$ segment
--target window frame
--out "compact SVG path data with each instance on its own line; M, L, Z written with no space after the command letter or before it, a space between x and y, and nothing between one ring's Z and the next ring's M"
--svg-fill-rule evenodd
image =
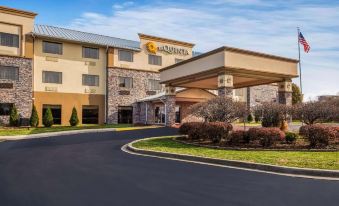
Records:
M99 87L99 83L100 85L99 80L100 80L99 75L89 74L82 74L82 85L85 86L92 86ZM87 77L90 76L98 79L96 80L94 80L94 83L96 84L92 85L85 84L85 77Z
M152 65L161 66L162 66L162 56L152 54L148 54L148 64ZM160 63L158 64L155 63L151 61L151 57L156 57L160 59Z
M100 53L99 55L100 51L99 48L86 46L82 46L82 58L93 59L99 59L100 57ZM95 50L97 51L97 56L95 57L87 56L87 57L85 56L86 52L85 51L86 49Z
M0 65L0 70L5 69L10 69L8 68L15 69L15 79L11 78L2 78L0 74L0 80L5 80L18 81L19 79L19 67L15 66Z
M118 84L119 88L132 89L133 87L133 78L131 77L127 77L119 76L118 79ZM130 87L128 87L125 85L127 85L125 80L127 79L130 79L131 80ZM121 81L123 78L124 82L122 83ZM125 86L121 86L121 84L124 84Z
M5 32L0 32L0 41L0 46L12 47L16 48L20 48L20 35L16 34L9 33ZM13 44L3 44L3 42L2 38L6 39L3 37L1 37L3 35L7 36L8 37L12 37L11 42Z
M150 91L161 91L162 87L160 83L160 81L161 80L155 79L148 79L147 86L147 90ZM154 88L151 86L154 86L154 84L152 85L151 81L156 82L158 82L159 84L159 88Z
M63 80L63 76L62 72L53 71L49 71L43 70L42 73L42 83L55 84L62 84ZM56 83L54 82L46 82L46 73L52 73L57 74L55 73L60 74L60 81Z
M43 40L42 43L42 52L48 54L63 55L63 43L51 41L47 41ZM46 44L47 43L52 44L56 44L60 45L60 51L57 53L52 52L48 51L47 52L45 46Z
M134 60L134 52L132 51L127 50L123 49L118 49L118 60L120 61L129 62L133 62ZM122 52L126 52L131 54L131 59L130 61L126 59L122 59Z

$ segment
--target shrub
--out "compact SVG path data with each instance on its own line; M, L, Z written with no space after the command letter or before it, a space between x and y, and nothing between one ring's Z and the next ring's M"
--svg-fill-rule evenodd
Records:
M263 104L254 108L254 113L257 115L261 114L262 126L265 127L280 127L282 121L287 120L287 117L290 111L289 107L286 106L286 105L275 103L263 103Z
M47 109L43 117L43 125L46 127L50 127L54 124L53 120L53 116L50 108L47 108Z
M207 139L211 140L215 143L219 142L223 139L226 139L228 136L233 127L232 126L231 124L222 122L212 122L210 123L206 123L203 128L202 126L204 136L208 138Z
M241 145L249 143L249 139L248 132L243 130L235 130L237 131L233 131L230 135L228 142L228 144L233 145Z
M76 108L74 107L73 107L71 116L69 122L71 126L75 126L78 125L79 121Z
M30 126L35 127L37 127L39 123L39 119L37 111L35 105L33 105L30 119Z
M253 117L250 113L247 118L248 123L249 122L252 122L253 121Z
M183 123L179 128L179 131L178 129L179 134L188 135L188 133L191 128L194 124L198 124L201 122L185 122L187 123Z
M10 126L18 126L19 124L19 115L17 111L17 108L15 106L14 104L10 111L10 118L9 120Z
M285 134L278 128L251 128L248 130L248 134L251 142L258 142L264 147L269 147L275 144L279 141L281 141L285 139Z
M327 126L321 125L315 124L317 125L308 125L301 127L299 133L308 139L310 143L310 147L314 148L317 147L325 147L331 144L336 144L334 143L338 142L337 129L334 127Z
M291 144L295 142L298 137L298 134L291 132L286 132L285 135L285 139L288 144Z

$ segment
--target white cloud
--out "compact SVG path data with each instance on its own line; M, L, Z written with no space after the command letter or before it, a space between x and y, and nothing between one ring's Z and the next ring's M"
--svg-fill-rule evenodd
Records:
M112 7L113 9L118 10L123 9L127 7L131 6L135 3L131 1L125 1L125 2L118 4L114 4Z
M339 90L339 48L337 42L339 42L339 20L339 4L330 6L309 4L305 5L294 4L290 1L287 7L283 0L278 4L284 4L284 7L274 6L272 2L267 10L267 1L257 0L246 0L247 5L264 5L262 9L253 8L237 4L235 0L218 0L218 6L206 4L193 4L197 6L178 4L159 4L139 6L135 4L131 8L127 2L119 5L115 5L113 15L107 15L87 12L70 24L71 28L123 38L138 40L137 33L151 34L196 43L195 50L204 52L225 45L255 50L289 57L297 58L297 40L296 27L300 26L305 37L311 45L311 52L307 54L302 53L303 79L303 85L306 98L322 94L336 94Z

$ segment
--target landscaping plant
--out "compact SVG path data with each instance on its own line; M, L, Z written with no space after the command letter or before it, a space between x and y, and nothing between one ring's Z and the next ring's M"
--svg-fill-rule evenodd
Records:
M262 103L264 104L255 107L254 109L254 113L258 115L259 114L261 114L262 126L265 127L279 127L282 125L283 121L286 121L290 112L290 108L287 106L282 104L274 103Z
M294 105L302 102L303 101L303 97L300 90L299 86L294 83L292 83L292 104Z
M285 139L286 143L291 144L295 142L298 137L298 134L297 134L293 132L286 132L285 135Z
M249 136L247 131L243 130L234 130L230 135L227 143L232 146L239 146L250 143L249 142Z
M50 127L54 124L53 119L53 117L51 109L48 107L43 117L43 125L46 127Z
M339 142L338 129L337 127L334 127L317 124L313 124L315 125L306 125L301 127L299 133L301 135L305 137L309 140L310 144L310 147L315 148L320 148L325 147L329 145L338 143Z
M280 141L284 140L285 138L285 133L283 132L278 128L266 128L262 127L264 128L251 128L248 130L248 134L250 139L250 142L256 143L257 141L261 146L265 147L269 147L275 144Z
M30 119L30 126L35 127L37 127L39 123L39 119L37 111L35 105L33 105Z
M76 108L74 107L73 107L71 116L69 122L71 126L75 126L78 125L79 121Z
M303 103L299 104L293 106L293 116L299 119L306 124L312 124L331 121L336 118L337 118L338 114L338 106L331 102L313 101Z
M10 126L18 126L19 124L19 115L17 111L17 109L15 105L14 104L10 111L10 118L9 120Z
M249 123L253 121L253 117L252 114L249 114L247 118L247 120Z

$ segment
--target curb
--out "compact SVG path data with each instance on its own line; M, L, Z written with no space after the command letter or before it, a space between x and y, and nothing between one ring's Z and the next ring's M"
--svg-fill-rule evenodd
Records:
M74 134L91 133L97 133L106 132L117 131L117 128L105 128L101 129L85 129L68 131L52 132L36 134L28 135L7 136L0 136L0 141L11 140L16 140L31 139L47 137L62 136Z
M266 164L253 163L241 161L229 160L218 159L214 158L200 157L189 155L171 153L163 152L159 152L141 149L136 148L131 145L135 143L144 140L156 138L157 137L151 137L153 138L148 138L137 140L127 144L126 149L131 152L139 154L150 155L158 157L171 158L182 160L190 161L194 161L200 163L205 163L218 165L223 166L237 167L237 168L257 170L266 172L270 172L291 175L306 176L316 178L330 178L334 180L339 180L339 171L331 170L311 169L291 167L279 166L272 165Z

